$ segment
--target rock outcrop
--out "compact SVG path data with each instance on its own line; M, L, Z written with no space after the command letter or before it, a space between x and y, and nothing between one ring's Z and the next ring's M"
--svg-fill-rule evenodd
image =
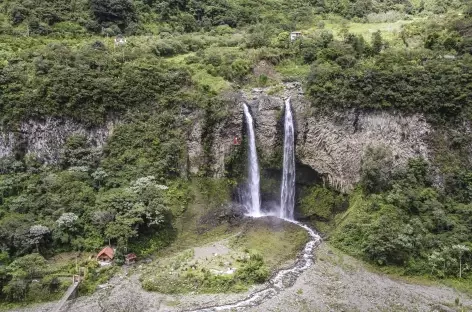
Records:
M226 102L225 111L220 113L226 117L210 127L205 125L206 120L202 112L194 112L188 119L192 121L188 132L186 141L187 155L187 172L191 175L197 175L203 170L208 170L214 177L219 178L225 176L225 160L239 147L234 144L234 138L240 139L243 129L243 115L242 106L233 103L239 103L240 94L231 94L227 96Z
M403 116L382 112L369 113L363 112L356 113L352 112L334 113L328 116L314 114L306 116L305 123L299 130L299 140L297 144L297 154L300 161L325 176L330 184L342 191L348 191L360 179L360 171L365 151L369 147L380 147L390 150L393 157L394 167L405 165L409 158L422 156L428 160L429 154L426 139L431 129L423 117L418 115Z
M69 120L50 118L43 120L30 120L22 123L17 131L12 132L0 131L0 158L7 157L11 157L17 153L33 156L45 164L54 164L58 162L63 147L68 138L74 135L82 135L86 137L91 147L101 148L105 144L108 137L112 134L115 123L110 121L105 127L92 128L88 129L79 123Z
M281 95L267 95L267 89L255 89L245 97L253 112L256 126L257 145L261 147L260 159L270 158L282 143L281 122L285 98L290 97L296 121L297 143L296 152L298 162L310 167L323 177L326 181L339 190L346 192L352 189L353 185L360 180L360 171L365 151L369 147L381 147L390 150L393 157L394 166L403 166L409 158L421 156L427 159L431 156L427 143L427 138L433 130L422 115L415 115L403 116L394 112L381 112L353 111L323 113L311 107L310 102L304 97L300 84L296 83L285 84L285 89Z
M426 140L433 130L422 115L403 116L392 112L345 111L341 112L319 113L304 96L300 83L287 83L284 90L276 95L268 94L269 88L257 88L248 93L234 93L228 96L223 119L210 127L206 125L203 113L198 111L191 113L189 117L190 121L186 139L187 165L182 170L187 174L196 175L207 169L216 177L224 177L226 160L242 146L234 145L234 139L243 137L244 123L242 103L248 103L255 122L257 145L261 162L266 166L283 145L283 110L285 98L290 97L295 116L297 133L296 146L297 159L300 164L309 166L333 186L342 191L349 191L360 178L360 170L365 152L368 147L381 146L390 150L396 167L404 165L409 158L420 156L429 159L430 153ZM116 122L110 122L106 127L87 129L73 121L48 118L42 121L28 121L23 123L17 132L0 131L0 158L13 156L20 149L24 155L33 155L44 163L53 164L58 162L62 148L68 137L79 134L87 136L91 146L99 148L105 144L107 139L112 133Z

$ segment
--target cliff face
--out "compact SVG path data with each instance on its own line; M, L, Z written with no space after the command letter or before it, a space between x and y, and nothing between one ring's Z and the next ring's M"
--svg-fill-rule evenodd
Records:
M297 144L297 154L300 161L325 176L329 183L338 189L344 191L350 190L354 184L359 181L361 166L365 152L368 147L381 147L391 151L393 157L394 167L403 166L409 158L422 156L428 160L429 152L426 142L427 134L431 131L430 127L422 117L418 115L403 117L388 113L364 113L346 112L344 113L334 113L329 116L310 114L305 117L304 124L299 130L299 140Z
M281 155L283 138L283 110L285 98L290 97L293 111L295 116L297 133L296 146L297 159L300 164L309 166L333 186L342 191L349 191L360 178L360 170L365 151L369 147L381 146L391 151L395 166L403 166L409 158L422 156L427 159L431 156L426 140L432 129L421 115L403 116L392 113L347 111L343 112L321 113L311 107L310 103L304 96L300 85L296 83L285 84L285 90L279 95L267 95L268 89L254 89L248 94L233 94L223 113L226 117L210 127L206 125L202 112L193 112L186 139L187 159L186 174L195 175L209 169L215 177L225 176L225 161L243 146L234 145L234 137L242 138L245 127L242 106L244 102L249 105L255 121L257 146L261 163L267 167L271 166L270 160L278 162ZM91 129L87 129L75 122L50 118L43 121L31 121L23 123L17 133L0 131L0 158L13 156L18 149L24 154L34 155L46 164L57 163L63 146L69 136L80 134L86 136L92 146L101 148L112 133L116 123L109 123L106 127Z
M352 189L353 185L360 180L360 170L365 151L369 147L380 147L388 149L392 154L394 167L405 165L409 158L422 156L428 160L430 153L426 141L428 136L432 131L431 127L421 115L402 116L394 113L376 112L357 112L353 111L324 113L312 108L309 101L303 96L303 92L299 83L286 84L286 88L283 94L279 96L269 96L262 90L256 90L259 95L253 97L253 107L259 108L255 111L257 124L258 144L264 147L262 158L269 157L278 148L277 144L281 144L281 140L273 141L278 136L283 136L282 132L278 134L275 126L282 118L284 101L287 97L291 98L292 109L295 115L297 136L296 141L296 150L298 162L313 169L329 183L337 189L346 192Z
M343 112L321 113L311 107L310 103L304 96L300 85L296 83L285 84L285 91L280 95L272 96L267 94L265 89L254 89L250 94L246 94L242 99L250 105L256 124L256 137L261 162L273 158L275 153L280 152L283 139L282 125L284 100L290 96L296 123L296 149L297 159L300 164L308 166L314 170L333 186L339 190L346 192L352 189L353 185L360 180L360 170L365 152L368 147L381 147L390 151L393 157L393 167L404 166L409 158L421 156L428 160L430 156L430 151L426 142L432 131L431 127L421 115L402 116L394 113L378 112L361 112L349 111Z
M33 156L45 164L56 164L59 160L62 149L68 138L75 135L81 135L85 136L92 147L101 148L105 144L108 137L112 134L115 124L111 122L104 127L88 129L76 122L51 118L47 118L44 120L30 120L22 123L17 131L13 132L9 132L0 130L0 158L7 157L12 157L16 154L27 155Z

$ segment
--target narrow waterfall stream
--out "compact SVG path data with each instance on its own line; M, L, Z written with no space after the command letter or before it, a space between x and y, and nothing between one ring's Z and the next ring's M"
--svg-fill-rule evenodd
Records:
M248 215L254 217L261 217L260 205L261 207L260 192L260 176L258 160L256 146L255 138L254 125L253 119L246 104L244 104L244 114L246 119L248 130L248 143L249 147L248 162L248 189L245 202L243 204L247 207L248 211Z
M295 199L295 149L294 142L295 138L294 129L294 125L290 102L290 97L285 102L284 134L283 172L281 190L281 198L279 216L280 218L293 220Z
M257 306L266 301L276 296L282 291L287 288L293 286L297 278L314 263L313 259L314 257L313 253L314 249L321 241L321 237L313 230L309 227L297 221L293 220L295 199L295 162L294 139L294 124L290 104L290 97L285 101L285 109L283 175L283 179L281 189L281 206L276 216L286 221L297 225L306 230L309 236L309 240L295 262L291 267L278 271L265 285L262 289L252 293L245 298L236 302L224 305L218 305L200 308L192 311L208 312L217 311L240 311L248 308ZM250 216L255 217L265 216L260 213L259 173L252 116L250 115L248 107L244 103L244 111L248 125L249 139L249 188L251 197L248 205L250 208Z

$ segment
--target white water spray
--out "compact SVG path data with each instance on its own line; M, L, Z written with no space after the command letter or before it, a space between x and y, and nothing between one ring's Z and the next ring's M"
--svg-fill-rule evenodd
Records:
M260 205L261 207L260 194L260 176L258 160L256 148L255 136L254 129L254 124L253 119L246 104L244 104L244 114L247 122L248 132L248 145L249 149L248 160L248 193L246 197L247 199L245 203L244 203L248 209L248 215L255 217L261 217Z
M283 173L281 189L281 199L279 217L291 220L293 220L295 199L295 165L294 126L292 112L291 113L290 97L285 102L284 138L283 170Z

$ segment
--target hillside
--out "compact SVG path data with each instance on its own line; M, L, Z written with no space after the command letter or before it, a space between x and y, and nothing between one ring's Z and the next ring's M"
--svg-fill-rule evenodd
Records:
M296 218L316 228L331 245L385 272L443 282L470 293L472 276L472 6L463 0L323 0L301 1L269 0L168 1L94 0L50 1L6 0L0 3L0 300L0 309L60 298L77 266L88 268L90 274L79 290L80 295L91 294L119 270L125 253L133 252L141 259L153 259L148 269L175 270L158 262L161 256L176 264L182 252L242 232L246 234L231 256L248 258L237 265L247 271L227 281L211 273L182 276L176 287L164 290L141 279L144 288L165 293L189 292L192 283L201 283L203 292L242 291L266 280L297 253L288 242L299 249L305 243L303 231L288 226L285 234L266 240L281 244L276 249L261 242L271 235L264 224L244 218L239 204L247 179L247 126L240 103L247 103L254 118L260 165L262 208L279 202L283 147L283 102L291 96L296 128ZM91 257L108 243L116 248L116 265L101 270ZM291 31L301 31L301 37L291 42ZM255 229L246 233L248 224Z

